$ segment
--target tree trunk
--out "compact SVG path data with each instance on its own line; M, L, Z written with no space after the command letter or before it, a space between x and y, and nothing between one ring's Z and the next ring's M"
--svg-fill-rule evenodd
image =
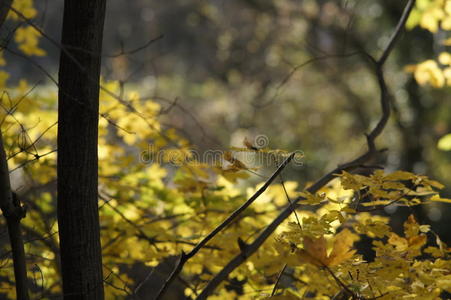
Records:
M58 145L57 173L58 177L58 217L64 299L103 299L103 287L102 264L98 207L98 160L97 156L98 130L99 83L101 60L102 35L105 11L105 0L65 0L62 36L62 46L59 73Z
M10 184L9 172L6 154L4 149L2 133L0 128L0 207L7 224L13 259L13 265L15 278L16 292L17 299L22 300L29 300L28 289L28 284L26 266L26 260L23 239L20 225L20 221L25 215L25 210L17 199L14 199ZM12 4L12 0L1 0L0 5L0 27L1 29Z
M11 247L15 279L16 295L18 300L29 300L28 289L28 285L26 267L26 260L23 239L20 226L20 221L25 215L25 210L17 199L14 198L11 189L6 155L3 144L3 138L0 130L0 207L6 220Z

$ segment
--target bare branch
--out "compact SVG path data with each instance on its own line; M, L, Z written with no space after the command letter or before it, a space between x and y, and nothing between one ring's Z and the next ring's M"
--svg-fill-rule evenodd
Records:
M322 177L306 190L313 194L343 171L351 171L363 164L370 158L379 152L375 146L375 140L381 133L385 127L390 116L389 95L382 68L404 26L416 0L410 0L405 8L402 16L397 25L390 41L379 60L377 60L368 54L367 57L374 63L375 73L379 85L380 93L380 100L382 111L381 118L373 130L367 136L367 140L368 150L363 154L355 159L336 168ZM209 282L205 288L197 298L197 300L206 299L219 285L223 281L227 278L229 274L260 248L260 247L282 222L289 217L292 211L291 204L279 214L251 244L249 244L236 256ZM299 197L293 203L298 207L301 205L297 203L305 198Z
M170 276L169 276L154 300L161 299L167 290L169 286L179 274L182 270L186 262L195 255L212 239L221 231L227 227L231 223L248 207L266 190L293 158L295 155L295 153L291 153L279 167L271 176L259 190L258 190L245 202L231 214L219 225L214 229L193 248L190 252L186 254L182 251L179 261Z
M412 10L414 6L416 1L414 0L410 0L407 4L399 21L391 37L389 42L378 61L378 65L382 66L383 65L393 49L400 35L403 31L402 29L403 29Z

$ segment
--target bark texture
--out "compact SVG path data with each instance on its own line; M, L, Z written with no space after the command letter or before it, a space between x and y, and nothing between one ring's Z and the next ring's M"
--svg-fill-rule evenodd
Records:
M25 210L16 197L13 197L13 194L11 190L9 174L6 155L4 148L2 135L0 130L0 206L3 216L5 217L8 229L8 234L11 246L15 279L16 295L19 300L29 300L28 289L28 284L26 266L26 260L23 240L20 223L21 219L25 216Z
M98 208L98 159L97 155L98 133L99 81L100 74L102 38L105 10L105 0L65 0L64 9L59 76L58 141L58 168L58 218L64 299L104 299L103 286L102 265Z
M4 147L2 134L0 128L0 206L2 213L6 220L11 247L15 279L16 293L17 299L22 300L29 300L28 289L28 284L26 266L26 261L22 234L21 230L20 221L25 215L25 210L17 199L14 199L10 184L9 172L6 155ZM12 4L12 0L0 0L0 29L1 29Z

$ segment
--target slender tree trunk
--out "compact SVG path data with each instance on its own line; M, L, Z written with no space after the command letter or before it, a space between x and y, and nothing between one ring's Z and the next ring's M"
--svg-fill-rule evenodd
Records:
M21 205L18 199L14 199L10 184L9 172L6 155L4 148L2 134L0 128L0 207L7 224L13 259L13 265L15 278L16 292L17 299L22 300L29 300L28 289L28 284L26 266L26 260L22 235L20 225L20 221L25 215L25 210ZM0 29L1 29L12 4L12 0L0 0Z
M11 189L6 155L3 144L3 138L0 130L0 207L6 220L13 258L13 262L17 299L22 300L28 300L28 286L25 254L23 240L20 225L20 221L25 215L25 211L18 200L14 198Z
M62 36L62 45L59 74L58 147L58 217L64 299L104 299L103 287L102 264L98 207L98 160L97 156L98 130L99 83L101 60L102 35L105 11L105 0L65 0Z

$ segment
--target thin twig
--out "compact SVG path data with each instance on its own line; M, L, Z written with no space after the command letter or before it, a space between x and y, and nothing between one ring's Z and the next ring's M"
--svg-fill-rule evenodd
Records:
M382 68L395 43L403 29L414 4L416 0L409 0L409 1L389 43L383 52L380 59L376 60L369 55L367 55L374 64L376 77L379 85L380 93L380 100L382 111L381 117L375 128L367 136L368 151L353 160L338 167L325 175L306 190L313 194L344 170L349 171L353 170L364 163L378 152L375 146L375 139L379 136L386 125L390 114L389 95ZM254 241L253 243L249 244L226 265L207 285L201 293L196 299L199 300L206 299L219 285L223 281L227 278L229 274L233 271L258 249L285 219L288 218L292 211L291 205L283 210L265 229ZM293 203L297 206L301 206L297 203L305 198L299 196Z
M179 260L176 266L171 274L164 283L154 300L161 299L167 290L169 286L174 280L182 270L185 263L197 253L212 239L221 231L227 227L231 223L248 207L266 190L293 158L295 155L295 153L291 153L279 167L271 176L259 190L258 190L245 202L231 214L219 225L214 229L204 238L188 253L182 252Z
M415 0L410 0L407 4L399 21L390 39L388 44L382 54L378 62L381 66L383 65L393 49L397 40L398 39L413 8L415 3Z
M287 266L286 262L283 267L279 273L275 283L274 286L273 291L272 289L271 297L275 295L276 291L277 291L278 285L283 274Z

